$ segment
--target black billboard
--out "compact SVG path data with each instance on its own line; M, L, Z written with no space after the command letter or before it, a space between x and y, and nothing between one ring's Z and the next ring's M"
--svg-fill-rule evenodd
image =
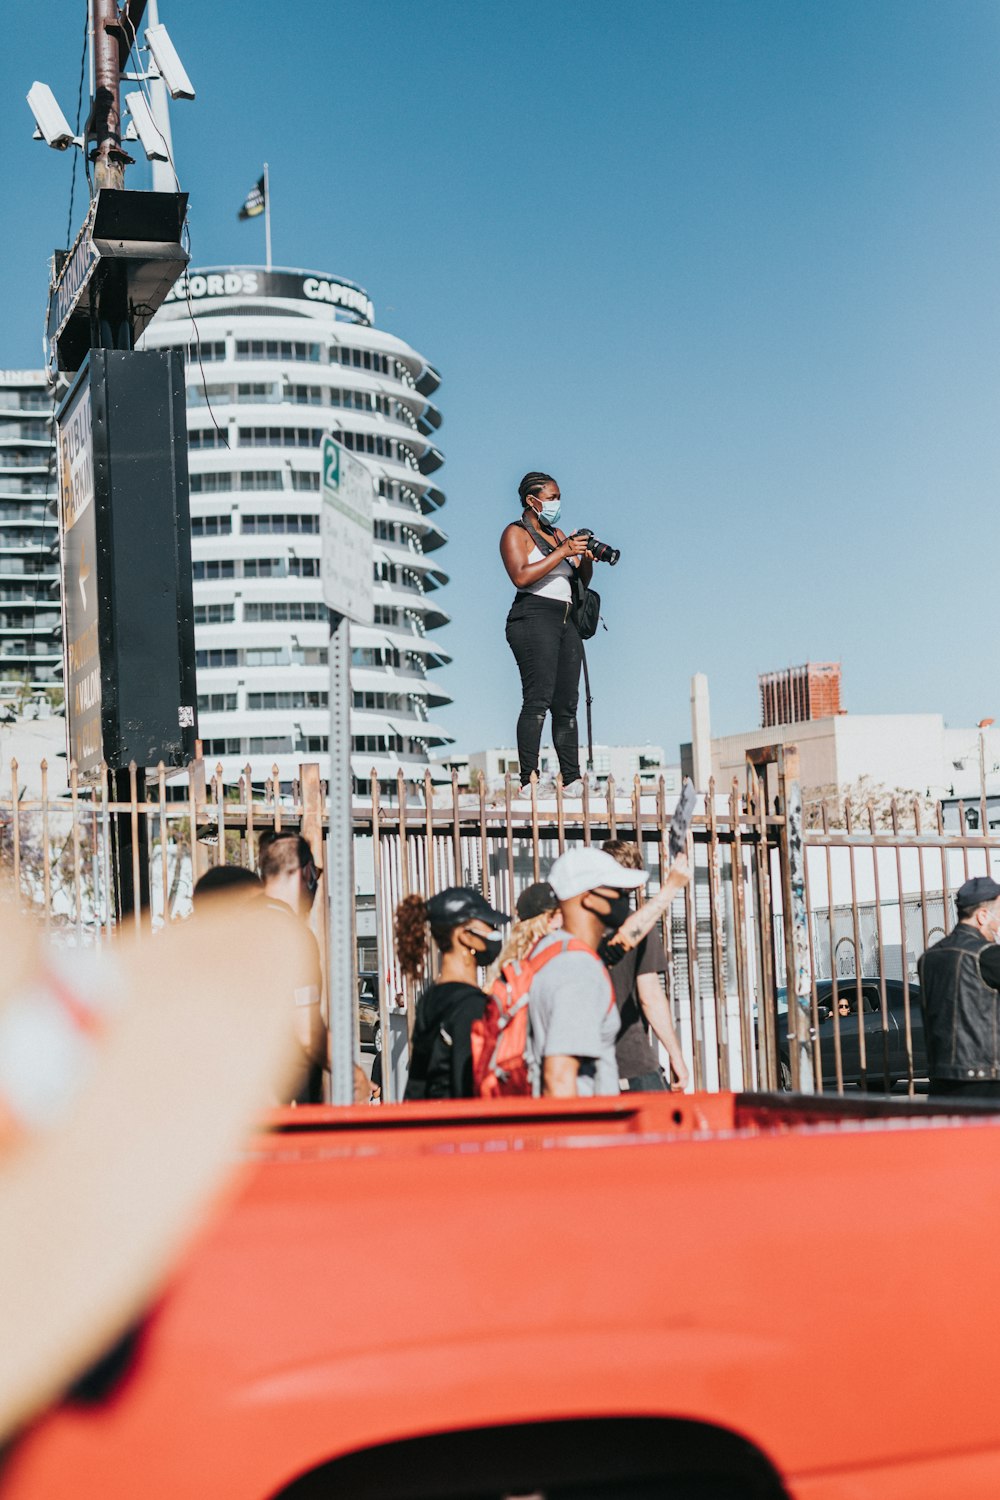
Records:
M92 350L57 415L60 485L60 529L68 754L83 779L94 778L103 761L111 768L185 765L193 756L197 725L187 449L183 361L178 351L137 352Z

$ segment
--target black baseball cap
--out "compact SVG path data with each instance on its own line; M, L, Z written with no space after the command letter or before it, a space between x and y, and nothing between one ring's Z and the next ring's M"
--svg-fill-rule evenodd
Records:
M530 884L519 896L516 903L516 912L518 920L525 921L555 910L559 905L558 897L550 884L546 880Z
M966 881L959 889L956 896L956 902L959 910L969 911L1000 897L1000 884L988 876L979 876Z
M478 919L495 928L509 923L509 916L491 907L476 888L464 887L452 887L439 892L428 900L426 904L429 921L433 927L442 927L456 926Z

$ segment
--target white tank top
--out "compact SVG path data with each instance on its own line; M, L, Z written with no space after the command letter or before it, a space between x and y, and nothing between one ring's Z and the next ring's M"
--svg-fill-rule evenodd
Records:
M574 571L569 561L564 559L540 580L524 587L521 591L545 598L549 598L563 602L569 602L572 597L570 580ZM541 561L544 555L538 547L533 544L527 559L529 564Z

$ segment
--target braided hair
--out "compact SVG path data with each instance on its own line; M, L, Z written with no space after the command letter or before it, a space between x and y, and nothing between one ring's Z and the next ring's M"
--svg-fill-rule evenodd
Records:
M548 483L556 483L552 475L538 471L531 471L522 478L518 487L518 492L522 505L526 507L529 496L537 495L538 491Z

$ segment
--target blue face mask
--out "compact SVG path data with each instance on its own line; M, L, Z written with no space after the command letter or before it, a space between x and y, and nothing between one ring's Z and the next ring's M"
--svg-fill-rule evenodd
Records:
M561 499L556 499L543 502L540 509L540 516L547 525L554 526L558 523L561 513Z

